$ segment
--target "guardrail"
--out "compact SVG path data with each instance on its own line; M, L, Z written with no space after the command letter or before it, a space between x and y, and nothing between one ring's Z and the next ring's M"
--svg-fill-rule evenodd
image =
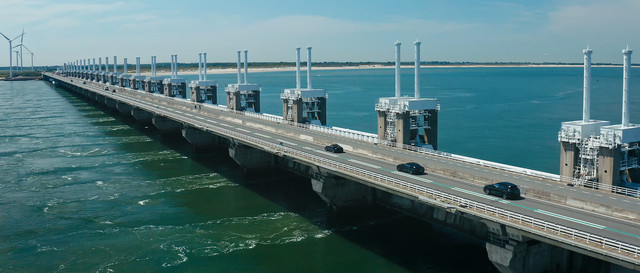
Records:
M599 190L599 189L635 198L640 198L640 189L635 189L617 186L609 184L605 184L598 182L590 181L586 181L575 178L565 176L561 176L561 181L565 182L572 185L577 186Z
M303 159L315 164L329 169L333 169L372 183L385 185L389 188L415 196L420 200L429 199L436 203L453 204L463 209L506 221L511 224L534 233L541 233L556 236L569 240L587 249L598 250L607 255L622 259L620 255L630 258L625 260L634 264L640 264L640 247L638 246L575 229L555 223L492 206L415 184L406 182L402 180L316 155L260 139L249 135L236 132L207 123L168 112L164 112L166 116L176 119L189 120L190 124L215 133L242 140L251 145L268 149L281 156L285 154ZM152 111L158 110L145 105L137 105L141 108Z
M483 160L464 156L430 149L425 148L416 146L402 144L401 146L396 143L389 143L386 145L397 147L401 147L402 149L414 151L455 160L460 161L467 163L514 173L532 176L556 181L560 181L560 176L553 174L524 168L500 163Z

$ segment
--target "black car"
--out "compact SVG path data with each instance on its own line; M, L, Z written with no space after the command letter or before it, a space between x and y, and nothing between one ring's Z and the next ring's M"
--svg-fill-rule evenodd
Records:
M492 184L484 186L484 193L486 194L495 195L501 197L505 199L520 199L520 190L517 185L509 182L500 182L498 183Z
M340 145L336 144L331 144L327 146L325 146L325 151L327 151L335 153L343 153L344 151L342 147Z
M405 163L397 165L397 169L398 171L405 172L411 174L421 174L425 172L425 171L424 167L423 167L417 163L413 162L408 162L410 163Z

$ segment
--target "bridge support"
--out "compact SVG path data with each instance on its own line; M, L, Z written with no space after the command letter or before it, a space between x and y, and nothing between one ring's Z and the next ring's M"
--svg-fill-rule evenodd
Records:
M172 120L162 116L155 115L152 119L152 122L155 127L164 133L167 133L177 131L181 129L182 125L181 123Z
M108 105L108 107L113 109L116 108L116 100L114 100L108 97L105 97L105 98L104 102L107 107Z
M229 147L229 156L238 164L242 167L243 175L248 175L247 171L250 170L268 169L273 167L275 164L275 155L271 154L267 152L250 147L239 143L233 140L230 140Z
M132 106L128 104L124 103L118 101L117 103L116 101L116 108L119 112L123 114L128 115L130 114L132 110Z
M561 142L560 165L560 177L574 178L574 172L576 165L577 167L578 161L579 151L577 146L575 143L565 142Z
M620 176L621 170L620 171L621 155L621 148L622 147L618 146L610 149L607 147L600 147L598 155L598 180L601 184L605 184L617 186L621 186Z
M520 242L511 240L503 245L498 245L491 243L486 243L487 252L490 260L500 273L530 273L563 272L598 273L630 273L636 271L563 248L538 241L532 240L525 242Z
M182 129L182 136L190 143L195 147L203 147L217 145L220 143L220 137L205 131L185 125Z
M132 108L131 110L131 114L137 121L142 122L150 122L153 117L153 114L149 112L139 108Z
M349 209L358 209L372 206L374 201L374 189L365 185L338 176L328 175L329 174L314 173L311 181L313 190L324 200L333 211Z

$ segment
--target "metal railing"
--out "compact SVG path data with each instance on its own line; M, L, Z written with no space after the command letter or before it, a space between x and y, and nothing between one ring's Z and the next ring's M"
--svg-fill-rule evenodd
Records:
M536 177L556 181L560 181L560 176L553 174L529 169L505 164L483 160L464 156L430 149L417 146L408 145L404 144L397 146L399 144L391 142L386 144L390 146L399 147L403 149L432 155L446 158L480 166L506 171L514 173Z
M605 190L614 193L624 195L629 197L638 198L640 199L640 190L617 186L609 184L605 184L598 182L583 180L577 178L562 176L561 181L577 186L599 190Z

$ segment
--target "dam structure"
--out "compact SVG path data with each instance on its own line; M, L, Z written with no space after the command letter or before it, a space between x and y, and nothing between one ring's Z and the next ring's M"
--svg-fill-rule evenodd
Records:
M312 188L327 204L330 210L338 213L377 206L384 206L428 222L446 227L485 241L488 257L500 272L633 272L640 270L640 194L630 190L623 195L611 188L589 187L576 188L573 184L569 185L558 175L471 158L436 150L436 134L426 130L437 129L438 99L424 99L417 108L410 107L404 112L396 112L393 103L374 109L379 113L394 113L396 119L388 121L403 125L403 131L409 128L409 137L399 142L374 134L327 126L332 122L321 117L322 99L328 99L327 90L311 88L311 46L308 52L307 88L300 87L299 54L295 89L285 89L281 95L283 106L283 115L269 114L230 105L219 105L210 100L170 95L178 93L159 92L165 88L147 89L147 82L162 85L166 82L154 75L145 79L145 89L141 90L91 78L91 73L78 73L80 68L74 63L65 63L57 73L45 73L44 78L55 86L142 122L149 122L163 132L178 132L194 146L216 146L226 149L229 155L247 175L277 168L308 178ZM523 199L507 200L483 194L483 186L502 181L509 181L520 185ZM396 164L415 161L426 168L428 174L412 175L396 170ZM346 153L333 153L323 150L329 144L340 144ZM397 94L386 101L422 100L419 93L412 97L403 97ZM155 57L152 57L152 71L155 75ZM173 57L172 67L177 67L177 59ZM417 52L416 65L420 62ZM416 41L416 53L420 44ZM195 88L198 82L189 86Z

